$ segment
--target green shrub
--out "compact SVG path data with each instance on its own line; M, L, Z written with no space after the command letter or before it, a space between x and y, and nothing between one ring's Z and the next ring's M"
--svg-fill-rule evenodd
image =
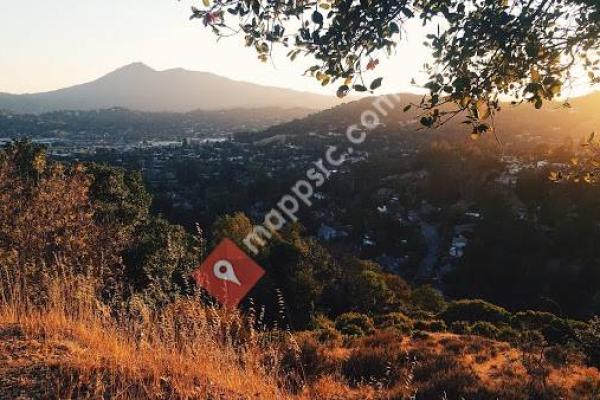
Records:
M354 337L358 337L367 335L369 333L364 330L364 329L357 325L353 324L349 324L342 326L340 329L341 334L348 336Z
M413 304L417 307L422 310L427 311L434 313L439 313L445 309L446 303L443 296L441 292L435 289L429 285L424 285L412 291L411 296L411 300Z
M335 329L335 323L325 315L319 313L311 317L311 319L309 323L309 329L316 331L324 329L331 329L331 328Z
M553 344L566 344L571 340L576 339L576 333L572 326L567 321L560 318L553 319L547 326L543 327L541 331L548 343Z
M445 332L447 329L445 322L441 320L418 320L414 322L414 328L418 330L430 332Z
M519 312L513 315L511 319L511 325L517 329L524 330L540 331L548 342L552 344L564 344L575 337L575 327L580 325L561 318L552 313L528 310L529 311Z
M333 327L327 327L329 328L324 328L316 330L315 332L317 340L322 343L330 343L328 344L334 343L339 344L342 340L342 336L340 332Z
M575 332L583 331L587 329L588 329L589 325L588 323L582 321L574 320L567 319L566 321L573 330Z
M529 347L536 346L545 345L545 338L541 332L533 330L528 330L521 332L520 336L520 340L519 340L521 347Z
M518 312L511 317L511 324L514 328L522 330L540 330L549 325L556 320L559 319L557 316L551 313L538 311L527 310L527 311Z
M503 308L481 300L460 300L458 301L451 302L443 313L441 313L441 318L450 324L455 321L467 321L473 323L480 321L495 323L509 323L511 314Z
M374 330L374 325L372 320L366 315L354 312L350 312L338 316L335 321L335 328L345 335L352 336L361 336L372 333Z
M587 358L589 364L596 367L600 367L600 317L595 316L589 323L586 329L577 331L576 333L579 340L579 344Z
M451 323L450 327L450 331L453 333L461 335L467 335L471 333L470 325L469 322L465 321L455 321Z
M513 343L519 340L520 334L517 330L509 326L504 326L500 328L499 327L499 332L497 338L499 340L500 340Z
M496 326L489 322L485 321L479 321L471 325L470 330L473 334L486 337L495 339L499 336L500 330Z
M408 314L409 317L413 320L431 320L436 319L436 315L433 313L426 311L415 309L417 310L411 310Z
M375 323L376 327L382 329L394 329L399 331L403 333L407 333L411 331L413 327L413 321L408 317L404 314L399 312L395 312L375 317Z

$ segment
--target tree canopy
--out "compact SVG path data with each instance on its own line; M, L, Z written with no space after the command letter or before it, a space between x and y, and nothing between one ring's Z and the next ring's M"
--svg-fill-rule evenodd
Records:
M261 60L268 61L276 44L289 48L288 57L294 60L300 55L311 55L317 62L306 71L323 85L338 84L338 96L343 97L353 90L360 92L373 91L382 85L383 76L366 83L364 72L376 69L382 53L392 54L399 41L407 35L407 21L418 20L431 31L424 44L432 50L433 62L425 67L429 80L423 84L430 92L418 106L425 110L421 123L426 126L435 126L466 111L467 119L480 134L490 128L484 121L500 109L500 97L509 95L516 103L530 102L540 109L545 102L559 97L564 87L572 83L576 70L583 69L592 84L600 83L600 2L596 0L276 0L203 0L204 7L192 9L192 18L199 18L219 36L243 35L247 46L255 48Z

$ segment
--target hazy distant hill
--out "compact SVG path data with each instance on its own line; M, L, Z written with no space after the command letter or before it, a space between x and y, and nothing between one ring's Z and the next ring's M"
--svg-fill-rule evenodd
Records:
M588 135L593 131L600 131L600 91L589 95L570 100L571 108L567 108L559 103L548 103L540 110L536 110L532 105L524 104L517 106L506 104L501 112L497 114L494 122L499 138L522 134L551 136L557 138L566 136L579 137ZM362 111L373 109L373 98L366 98L309 115L305 118L274 126L254 136L259 139L283 135L305 135L311 132L326 134L330 132L342 132L350 125L359 123ZM416 108L404 113L404 106L410 103L418 103L422 97L412 94L400 94L401 102L386 115L380 119L387 130L400 131L415 131L422 127L418 122L418 114ZM457 116L453 121L436 130L423 130L423 132L434 132L445 138L468 136L471 127L460 123L465 119Z
M250 108L273 107L290 108L301 107L315 110L328 108L340 103L334 96L325 96L286 89L270 87L227 79L211 73L189 71L182 69L174 69L163 71L157 71L141 63L136 63L121 68L92 82L49 92L32 94L16 95L0 93L0 108L19 113L40 113L61 110L92 110L119 107L142 111L155 111L185 112L199 109L204 110L217 110L237 108Z

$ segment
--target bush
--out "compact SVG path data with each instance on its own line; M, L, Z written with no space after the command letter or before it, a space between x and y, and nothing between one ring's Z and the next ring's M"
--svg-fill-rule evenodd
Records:
M409 317L413 320L431 320L436 319L436 315L432 313L427 311L419 310L411 310L408 314Z
M372 320L366 315L354 312L350 312L338 316L335 321L335 326L342 334L350 336L361 336L372 333L374 330L374 325Z
M369 348L371 347L362 347L352 352L352 353L342 365L342 374L353 386L365 382L389 382L392 378L392 370L397 364L397 356L393 354L383 347Z
M325 328L315 331L316 337L318 341L322 343L335 344L340 344L342 341L342 336L340 332L333 327Z
M418 364L414 372L414 377L415 381L424 383L420 387L416 395L416 399L421 399L425 400L434 399L456 399L493 398L490 396L484 396L485 388L474 373L460 364L455 358L444 355L431 355Z
M417 307L422 310L434 313L440 313L445 307L447 305L441 292L435 289L429 285L424 285L412 291L411 298L412 303Z
M527 310L528 311L518 312L511 317L511 325L515 328L522 330L540 330L549 325L556 320L559 319L556 315L546 312Z
M572 340L576 338L576 333L572 326L567 321L560 318L555 318L557 319L552 320L550 324L542 328L541 332L550 344L565 344Z
M453 333L463 335L467 335L471 333L471 329L470 324L466 321L455 321L451 323L450 327L450 331Z
M331 329L331 328L335 329L335 323L330 319L326 316L322 314L317 314L313 316L312 316L310 321L309 324L309 329L316 331L324 329Z
M285 369L290 377L298 377L303 376L310 380L322 374L332 373L335 369L334 362L328 357L324 351L325 347L320 345L314 336L311 332L302 332L294 336L294 342L286 342L282 343L282 350L281 367ZM294 385L300 386L300 382L293 382Z
M587 329L589 327L588 323L581 321L567 319L566 321L571 328L575 332L583 331Z
M404 314L399 312L395 312L376 317L375 320L376 327L382 329L394 329L400 332L404 333L408 333L412 330L413 326L413 321L408 317Z
M500 340L513 343L517 341L519 341L518 340L520 336L519 331L515 330L515 329L509 326L505 326L499 329L499 333L497 337L498 340Z
M511 319L511 325L516 328L522 330L529 330L540 331L549 343L558 344L564 344L575 337L575 330L574 326L581 326L558 317L552 313L528 310L523 312L516 313Z
M527 348L533 348L537 346L542 346L546 344L545 338L541 332L532 330L527 330L520 333L520 347Z
M473 334L490 338L494 339L498 337L500 333L500 330L490 322L483 321L479 321L471 325L470 330Z
M441 320L419 320L414 322L414 328L422 331L435 332L445 332L447 329L445 322Z
M403 350L402 344L403 340L403 336L396 331L392 330L379 330L373 334L360 339L360 341L355 342L357 346L362 347L379 347L387 349L389 351L399 352Z
M480 321L495 323L509 323L511 314L503 308L481 300L458 300L450 303L444 312L441 314L441 318L450 324L455 321L467 321L473 323Z
M585 330L578 331L577 334L581 348L586 356L589 364L596 367L600 367L600 317L595 316L589 323L588 326Z

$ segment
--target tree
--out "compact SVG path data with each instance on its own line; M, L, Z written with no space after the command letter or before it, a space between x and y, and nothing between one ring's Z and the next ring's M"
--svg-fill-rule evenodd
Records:
M213 244L215 246L221 242L224 238L228 238L236 242L239 246L243 246L243 240L252 231L253 227L252 221L242 212L239 212L232 215L225 215L218 218L215 222L212 227Z
M43 148L26 141L8 144L0 154L0 264L6 279L23 279L37 288L35 300L41 302L46 300L42 282L50 277L65 273L84 274L98 278L99 288L104 296L116 288L120 281L120 253L124 247L123 243L115 239L114 232L96 218L97 205L90 201L90 194L93 178L82 164L67 165L48 161Z
M91 178L89 198L95 204L95 218L99 223L113 231L111 240L127 242L132 241L132 235L137 227L146 222L150 217L150 207L152 199L144 185L141 173L130 171L120 168L94 164L89 164L86 169Z
M125 278L134 291L142 296L146 303L154 305L164 305L174 298L183 293L191 293L191 282L189 276L193 269L197 268L201 261L202 251L198 246L200 238L191 236L180 226L171 224L167 221L158 217L153 217L146 223L140 226L130 247L124 252Z
M261 60L267 61L276 45L282 45L290 49L288 56L293 61L300 55L311 55L317 62L306 71L324 86L339 82L338 95L342 97L352 90L363 92L377 89L382 83L382 77L365 84L363 73L378 67L380 52L391 53L400 39L405 36L407 22L417 19L432 30L424 44L432 49L434 63L425 66L430 78L425 86L431 94L419 104L425 111L421 120L424 126L435 126L464 111L478 134L490 129L484 121L500 108L499 95L511 95L517 102L526 101L540 108L546 100L555 99L572 80L572 74L576 67L583 66L592 84L600 83L600 3L596 0L386 0L382 1L352 0L291 0L205 0L203 9L193 8L191 17L200 19L220 37L242 33L247 47L253 47Z

